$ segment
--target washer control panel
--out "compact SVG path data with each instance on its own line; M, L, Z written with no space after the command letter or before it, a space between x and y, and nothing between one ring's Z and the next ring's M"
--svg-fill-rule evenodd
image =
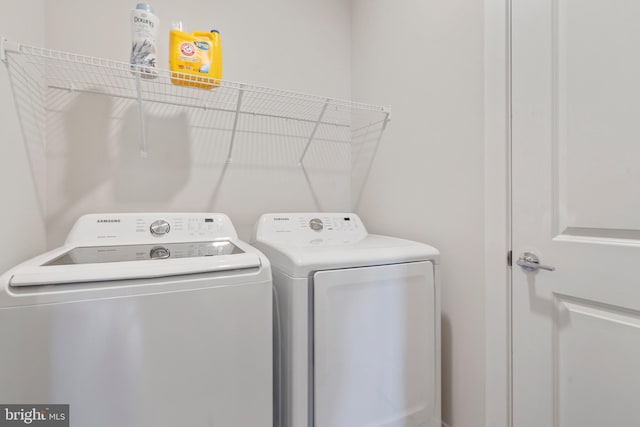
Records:
M125 245L130 244L185 242L194 242L237 239L237 234L230 220L226 215L217 213L148 213L142 214L127 213L123 214L97 214L85 215L78 220L72 229L65 243L75 245L98 246L109 244Z
M256 240L260 241L279 242L290 244L310 245L343 244L358 241L367 236L366 229L357 215L352 213L295 213L293 214L266 214L260 218L256 232Z

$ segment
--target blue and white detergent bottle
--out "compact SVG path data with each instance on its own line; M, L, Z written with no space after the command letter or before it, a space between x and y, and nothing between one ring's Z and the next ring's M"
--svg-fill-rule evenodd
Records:
M156 65L157 61L156 52L156 41L159 25L159 19L155 14L153 9L148 3L137 3L136 8L131 13L132 35L132 48L130 61L132 70L140 72L141 76L147 78L154 78L157 76Z

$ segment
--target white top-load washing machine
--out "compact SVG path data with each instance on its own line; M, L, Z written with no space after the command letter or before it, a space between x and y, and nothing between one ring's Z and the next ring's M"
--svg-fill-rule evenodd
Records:
M22 264L0 277L0 403L25 405L25 412L36 404L70 404L70 426L84 427L272 426L272 290L270 264L259 251L238 239L235 229L227 216L213 213L89 214L77 220L64 246Z
M257 225L253 244L270 259L277 293L275 323L280 331L276 348L276 412L278 424L285 427L396 427L440 426L440 294L438 284L438 251L431 246L406 240L369 234L358 216L351 213L286 213L262 215Z

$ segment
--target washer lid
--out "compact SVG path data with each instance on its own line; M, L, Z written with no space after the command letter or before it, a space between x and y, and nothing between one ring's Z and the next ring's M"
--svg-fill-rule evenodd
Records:
M43 266L64 265L93 264L135 261L207 257L245 253L230 241L209 241L207 242L188 242L153 244L125 245L74 247L58 256L42 264Z
M95 282L155 278L191 274L219 272L233 270L242 270L261 267L261 260L257 253L243 251L230 241L222 242L203 242L160 245L143 245L91 247L63 247L36 258L15 268L9 281L10 286L27 286Z

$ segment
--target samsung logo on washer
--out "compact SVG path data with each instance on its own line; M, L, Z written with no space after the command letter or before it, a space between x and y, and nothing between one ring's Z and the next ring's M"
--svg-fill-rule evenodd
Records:
M290 219L291 218L283 217L274 217L273 220L276 221L289 221Z
M122 221L119 219L97 219L97 223L119 223Z
M21 425L69 427L69 404L57 404L55 405L0 405L0 426L16 426Z

